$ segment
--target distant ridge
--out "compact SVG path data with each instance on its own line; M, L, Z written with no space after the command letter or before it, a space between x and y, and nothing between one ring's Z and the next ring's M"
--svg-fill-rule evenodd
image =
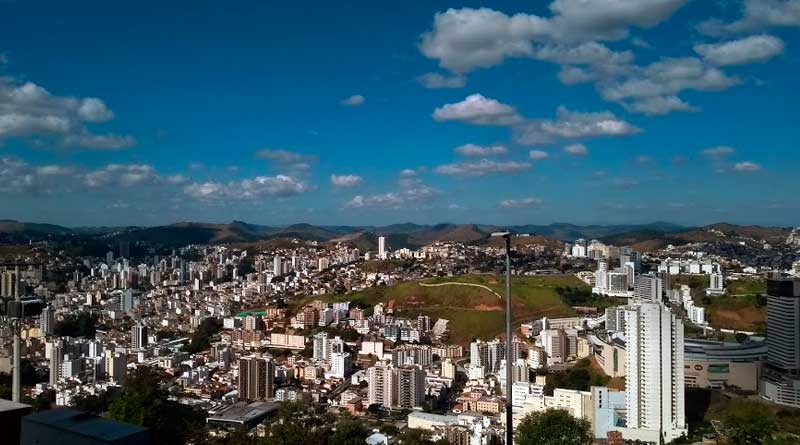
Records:
M690 228L666 222L634 225L578 225L566 223L555 223L547 225L519 225L504 227L493 225L442 223L433 225L402 223L383 226L330 226L299 223L286 226L268 226L236 221L228 223L212 223L185 221L163 226L145 227L89 227L69 228L56 225L0 220L0 242L7 244L49 240L54 241L81 238L103 241L110 244L118 241L145 242L170 247L177 247L189 244L230 244L294 238L307 241L328 242L346 242L364 251L376 249L378 236L386 236L391 248L415 247L438 241L453 241L471 243L486 241L493 231L508 230L514 233L535 235L540 238L570 242L579 238L598 239L614 244L655 247L719 238L718 233L748 237L773 243L785 239L791 229L775 227L743 226L721 223L699 228Z

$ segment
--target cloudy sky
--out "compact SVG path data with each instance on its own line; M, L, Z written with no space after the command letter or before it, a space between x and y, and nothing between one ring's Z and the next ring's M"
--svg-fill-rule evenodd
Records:
M68 225L157 225L181 220L226 221L237 219L255 223L378 224L399 222L550 223L634 223L664 220L685 224L728 222L785 225L800 225L800 153L796 144L799 113L800 0L568 0L478 3L433 1L277 2L55 2L0 0L0 217Z

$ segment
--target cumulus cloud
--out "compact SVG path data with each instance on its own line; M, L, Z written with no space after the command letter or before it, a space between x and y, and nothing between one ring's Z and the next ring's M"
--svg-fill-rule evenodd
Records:
M642 130L607 111L587 113L572 111L561 105L557 110L556 119L552 120L543 119L529 120L524 123L514 127L514 140L518 143L528 145L548 144L561 139L577 139L597 137L613 137L626 136L638 133Z
M441 74L430 72L417 77L417 81L426 88L431 89L454 88L463 88L466 84L466 78L460 75L450 76L445 76Z
M529 158L535 161L542 160L543 160L549 157L549 155L546 151L538 150L531 150L529 153Z
M474 144L466 144L455 148L454 151L458 154L464 156L481 156L481 157L507 154L509 151L506 147L501 145L487 146L481 146Z
M316 156L303 154L287 150L279 149L263 149L256 152L256 157L262 159L274 161L285 164L290 164L314 162L317 160Z
M364 96L357 94L348 97L342 100L341 104L345 106L359 106L364 104L365 100Z
M744 0L743 5L742 18L733 22L726 23L718 19L711 19L700 23L697 28L702 33L714 36L739 33L776 27L800 27L800 0Z
M674 112L696 112L701 110L699 108L689 104L678 97L673 95L663 96L649 97L635 100L627 106L628 110L652 116L661 115L665 115Z
M287 175L280 175L273 176L259 176L225 183L210 181L189 184L184 187L184 193L190 197L202 200L219 200L223 199L242 200L251 200L268 197L286 197L301 194L313 190L313 186L297 178Z
M363 182L363 178L360 176L351 174L339 175L332 174L330 177L331 184L336 187L345 188L355 187Z
M480 94L473 94L466 97L462 102L447 104L434 110L433 119L437 121L459 121L472 124L481 125L493 125L504 126L519 123L523 120L517 113L514 107L502 103L494 99L488 98Z
M653 114L664 114L663 110L678 111L692 111L692 107L674 96L683 90L708 91L722 91L740 83L738 78L728 76L717 68L708 66L699 59L692 57L683 58L665 58L644 67L637 67L622 79L604 82L600 87L600 92L605 99L619 103L633 111L649 112Z
M588 155L588 149L582 144L570 144L563 148L564 152L569 155L575 157L580 157Z
M343 205L346 208L366 208L370 207L392 209L397 209L406 208L433 200L441 194L438 190L423 183L418 178L406 178L399 181L399 190L382 194L366 195L357 195Z
M764 62L783 52L784 48L784 44L782 40L776 37L768 35L755 35L736 40L713 44L700 44L694 45L694 50L708 62L719 66L747 64L757 62Z
M711 158L722 158L734 153L735 149L729 146L715 146L702 150L701 154L706 157Z
M440 66L453 72L462 73L478 68L485 68L501 64L506 58L525 57L543 57L537 53L541 45L559 45L564 48L598 40L618 40L626 37L630 27L649 28L666 19L688 0L555 0L550 5L551 16L546 17L521 13L510 16L498 11L487 8L475 9L471 8L451 9L434 15L433 29L421 35L420 50L428 58L438 60Z
M465 176L482 176L499 173L515 173L530 169L533 164L526 162L518 162L514 161L498 162L487 159L482 159L479 161L447 164L441 165L435 168L433 172L444 175Z
M131 147L136 143L132 136L108 134L93 134L86 125L107 122L114 118L114 114L101 99L91 97L83 98L54 95L42 87L32 82L20 83L9 77L0 77L0 141L10 138L22 138L41 137L51 139L63 146L78 147L90 149L119 149Z
M528 198L512 199L508 199L501 201L500 206L506 208L515 208L535 206L541 205L544 201L540 198L536 197L526 197Z
M747 161L742 162L734 163L733 170L737 172L754 172L762 170L761 165L753 162Z

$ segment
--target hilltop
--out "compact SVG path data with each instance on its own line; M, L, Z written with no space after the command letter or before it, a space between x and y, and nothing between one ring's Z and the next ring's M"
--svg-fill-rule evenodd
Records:
M465 344L474 338L490 339L504 332L504 303L497 295L483 288L457 285L442 285L446 283L467 283L485 286L500 295L504 295L504 277L495 275L472 274L454 277L446 277L417 281L402 282L390 287L374 287L348 294L323 297L313 296L294 301L293 305L295 309L315 299L323 299L329 301L348 301L356 305L371 307L378 303L393 304L396 312L404 316L427 315L435 319L444 318L449 320L450 338L455 343ZM513 276L512 281L512 310L515 323L542 317L559 317L575 315L573 311L563 300L556 289L568 287L589 289L586 285L573 276Z

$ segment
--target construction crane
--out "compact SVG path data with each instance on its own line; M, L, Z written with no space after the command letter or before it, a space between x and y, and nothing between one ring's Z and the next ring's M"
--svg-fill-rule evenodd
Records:
M13 300L0 300L0 315L4 316L10 320L13 333L12 392L12 401L19 403L21 399L21 345L20 341L22 324L25 317L38 316L42 311L44 304L41 300L28 298L23 299L20 294L20 266L33 266L37 265L41 267L41 263L0 263L3 268L8 270L8 267L14 267L14 296Z

